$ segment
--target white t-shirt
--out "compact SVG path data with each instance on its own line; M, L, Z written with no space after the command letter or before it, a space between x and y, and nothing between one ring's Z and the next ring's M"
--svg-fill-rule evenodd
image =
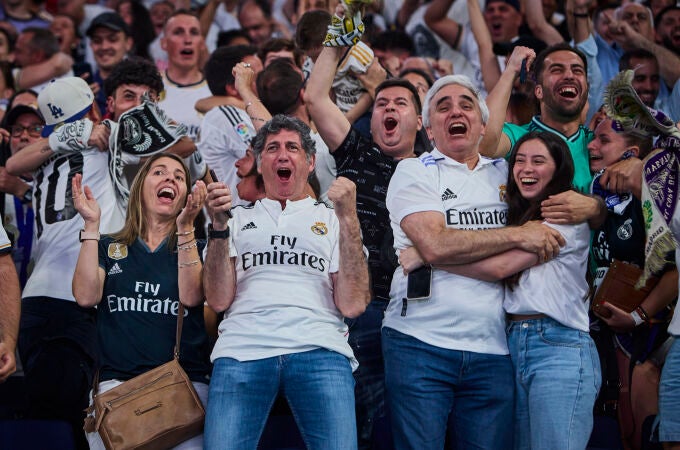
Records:
M339 270L339 224L333 209L308 197L298 201L288 201L283 211L278 201L266 199L258 200L252 207L237 207L232 210L233 217L230 221L230 255L235 258L237 286L235 298L219 327L219 336L211 357L212 361L223 356L242 361L254 360L324 348L347 356L354 370L358 364L347 341L347 327L334 302L331 275Z
M82 173L82 185L90 187L101 209L100 233L118 232L123 226L125 213L117 200L113 184L109 174L109 153L100 151L96 148L89 148L83 152L65 155L56 155L41 166L34 174L33 206L35 213L35 238L33 250L35 265L23 292L23 297L44 296L74 301L71 284L78 256L80 251L79 232L84 226L84 221L73 205L71 186L72 177L77 173Z
M387 194L387 205L394 234L394 246L397 251L414 245L400 227L401 221L410 214L428 211L440 212L447 228L477 230L503 227L507 222L507 204L503 201L508 170L507 162L503 159L493 160L482 157L473 170L435 150L430 153L424 153L418 158L406 159L400 162L390 182ZM400 265L395 271L391 287L390 300L382 325L414 337L428 344L442 348L491 354L508 354L505 332L505 314L502 307L503 289L500 283L482 281L433 269L431 295L429 299L408 301L406 316L401 315L402 299L406 297L407 279Z
M544 223L560 232L566 241L566 245L560 249L559 255L554 259L546 263L537 265L526 270L522 274L517 285L511 290L506 286L504 308L508 313L524 315L542 313L568 327L588 332L589 328L588 310L589 306L589 290L586 278L590 233L587 223L575 225L559 225Z
M200 128L203 117L195 108L196 102L201 99L210 97L212 94L205 79L197 83L190 85L179 85L169 80L165 74L163 74L164 91L158 104L172 119L179 123L186 125L188 129L188 136L195 141L197 140L200 132Z
M245 156L249 144L256 134L252 121L242 109L231 106L220 106L212 109L205 115L201 127L201 135L197 147L204 160L210 168L215 170L218 179L229 186L232 196L232 204L235 206L249 203L239 199L236 187L240 179L236 174L235 162Z

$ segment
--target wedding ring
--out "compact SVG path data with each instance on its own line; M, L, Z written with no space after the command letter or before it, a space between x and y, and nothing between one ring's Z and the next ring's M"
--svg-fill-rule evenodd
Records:
M244 63L244 67L249 68L251 67L251 64L249 63Z

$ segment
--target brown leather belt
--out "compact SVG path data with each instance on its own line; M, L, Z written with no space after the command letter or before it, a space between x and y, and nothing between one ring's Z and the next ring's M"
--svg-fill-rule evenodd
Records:
M547 318L548 316L544 314L531 314L527 315L517 314L508 314L507 316L509 320L514 321L520 321L538 319Z

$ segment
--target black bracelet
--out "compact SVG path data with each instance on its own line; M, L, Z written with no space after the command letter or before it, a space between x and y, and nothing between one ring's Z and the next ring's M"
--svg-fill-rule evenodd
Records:
M572 13L572 16L576 18L590 18L590 15L587 13Z
M209 223L208 228L208 235L209 239L225 239L229 238L230 234L230 230L228 226L225 230L219 231L213 229L213 225Z

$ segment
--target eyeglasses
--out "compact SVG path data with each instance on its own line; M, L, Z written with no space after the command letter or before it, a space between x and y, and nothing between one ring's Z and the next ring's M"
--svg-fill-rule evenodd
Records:
M19 125L14 125L10 127L11 137L20 137L24 131L28 132L29 136L34 137L40 137L43 129L43 125L33 125L26 127Z

